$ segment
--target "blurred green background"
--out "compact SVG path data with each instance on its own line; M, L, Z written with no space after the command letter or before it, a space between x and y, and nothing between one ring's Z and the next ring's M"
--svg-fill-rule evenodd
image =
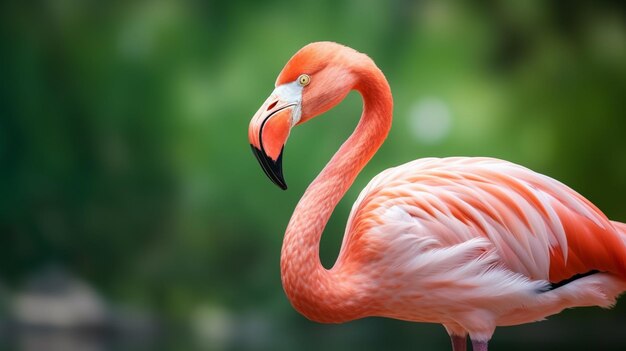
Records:
M594 202L611 218L626 222L626 19L624 6L605 1L478 1L471 4L449 1L412 1L332 0L301 2L253 1L112 1L49 0L4 2L0 7L0 350L319 350L450 350L448 338L443 327L372 318L341 325L322 325L310 322L295 312L281 291L279 257L283 233L295 204L307 186L355 126L362 107L356 92L325 116L292 131L283 162L289 190L282 192L265 177L250 151L247 138L248 121L273 88L276 76L293 53L309 42L331 39L371 55L389 79L395 99L394 125L385 145L363 172L334 213L321 242L322 261L329 267L336 257L350 207L368 180L385 168L426 156L490 156L510 160L561 180ZM543 323L497 329L491 345L494 350L626 349L626 300L610 311L591 308L567 311ZM87 302L79 308L74 292Z

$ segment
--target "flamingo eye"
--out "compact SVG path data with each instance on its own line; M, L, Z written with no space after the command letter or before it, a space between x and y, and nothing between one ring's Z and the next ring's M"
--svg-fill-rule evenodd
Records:
M301 74L298 78L298 84L303 87L308 85L310 83L311 79L309 75L305 74Z

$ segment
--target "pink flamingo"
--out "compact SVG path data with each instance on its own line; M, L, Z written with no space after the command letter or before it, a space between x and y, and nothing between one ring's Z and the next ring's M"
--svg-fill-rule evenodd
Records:
M363 96L364 109L358 126L308 188L297 205L285 233L281 257L281 275L285 292L295 309L311 320L326 323L338 323L369 316L380 316L409 321L442 323L451 338L453 351L465 350L468 334L474 350L486 350L496 327L537 321L573 306L595 306L610 307L626 288L626 224L611 221L589 201L562 183L518 165L493 158L431 158L416 160L384 171L375 177L360 194L350 214L338 259L331 269L324 269L319 258L320 237L333 210L361 170L382 144L391 126L393 102L389 86L383 74L369 57L350 48L330 42L308 44L292 57L278 77L275 90L253 117L249 127L249 139L253 150L265 173L282 189L287 189L282 173L282 150L292 128L334 107L354 88Z

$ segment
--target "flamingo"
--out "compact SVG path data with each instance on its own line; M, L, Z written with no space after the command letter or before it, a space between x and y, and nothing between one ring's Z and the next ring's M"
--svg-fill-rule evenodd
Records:
M282 189L287 189L282 170L283 149L291 129L327 111L342 101L352 89L362 94L363 111L357 127L307 189L297 205L287 227L282 247L280 266L284 290L293 307L310 320L325 323L340 323L369 316L385 317L408 321L442 324L449 335L454 351L466 351L468 335L474 351L486 351L496 326L516 325L541 320L566 308L581 306L611 307L626 288L626 224L610 220L588 200L557 180L504 160L480 157L425 158L412 161L386 170L374 177L359 195L350 213L338 258L331 269L323 268L319 256L320 238L333 210L360 172L384 141L391 127L393 102L389 85L383 73L367 55L334 42L317 42L305 46L290 59L277 78L275 89L252 118L248 136L254 154L268 177Z

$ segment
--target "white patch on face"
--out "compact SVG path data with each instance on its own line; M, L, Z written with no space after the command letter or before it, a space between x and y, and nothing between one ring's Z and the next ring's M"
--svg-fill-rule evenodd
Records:
M299 85L297 81L294 82L283 84L275 88L271 95L276 97L282 102L289 104L295 104L292 115L292 127L300 121L301 117L301 107L303 86Z

